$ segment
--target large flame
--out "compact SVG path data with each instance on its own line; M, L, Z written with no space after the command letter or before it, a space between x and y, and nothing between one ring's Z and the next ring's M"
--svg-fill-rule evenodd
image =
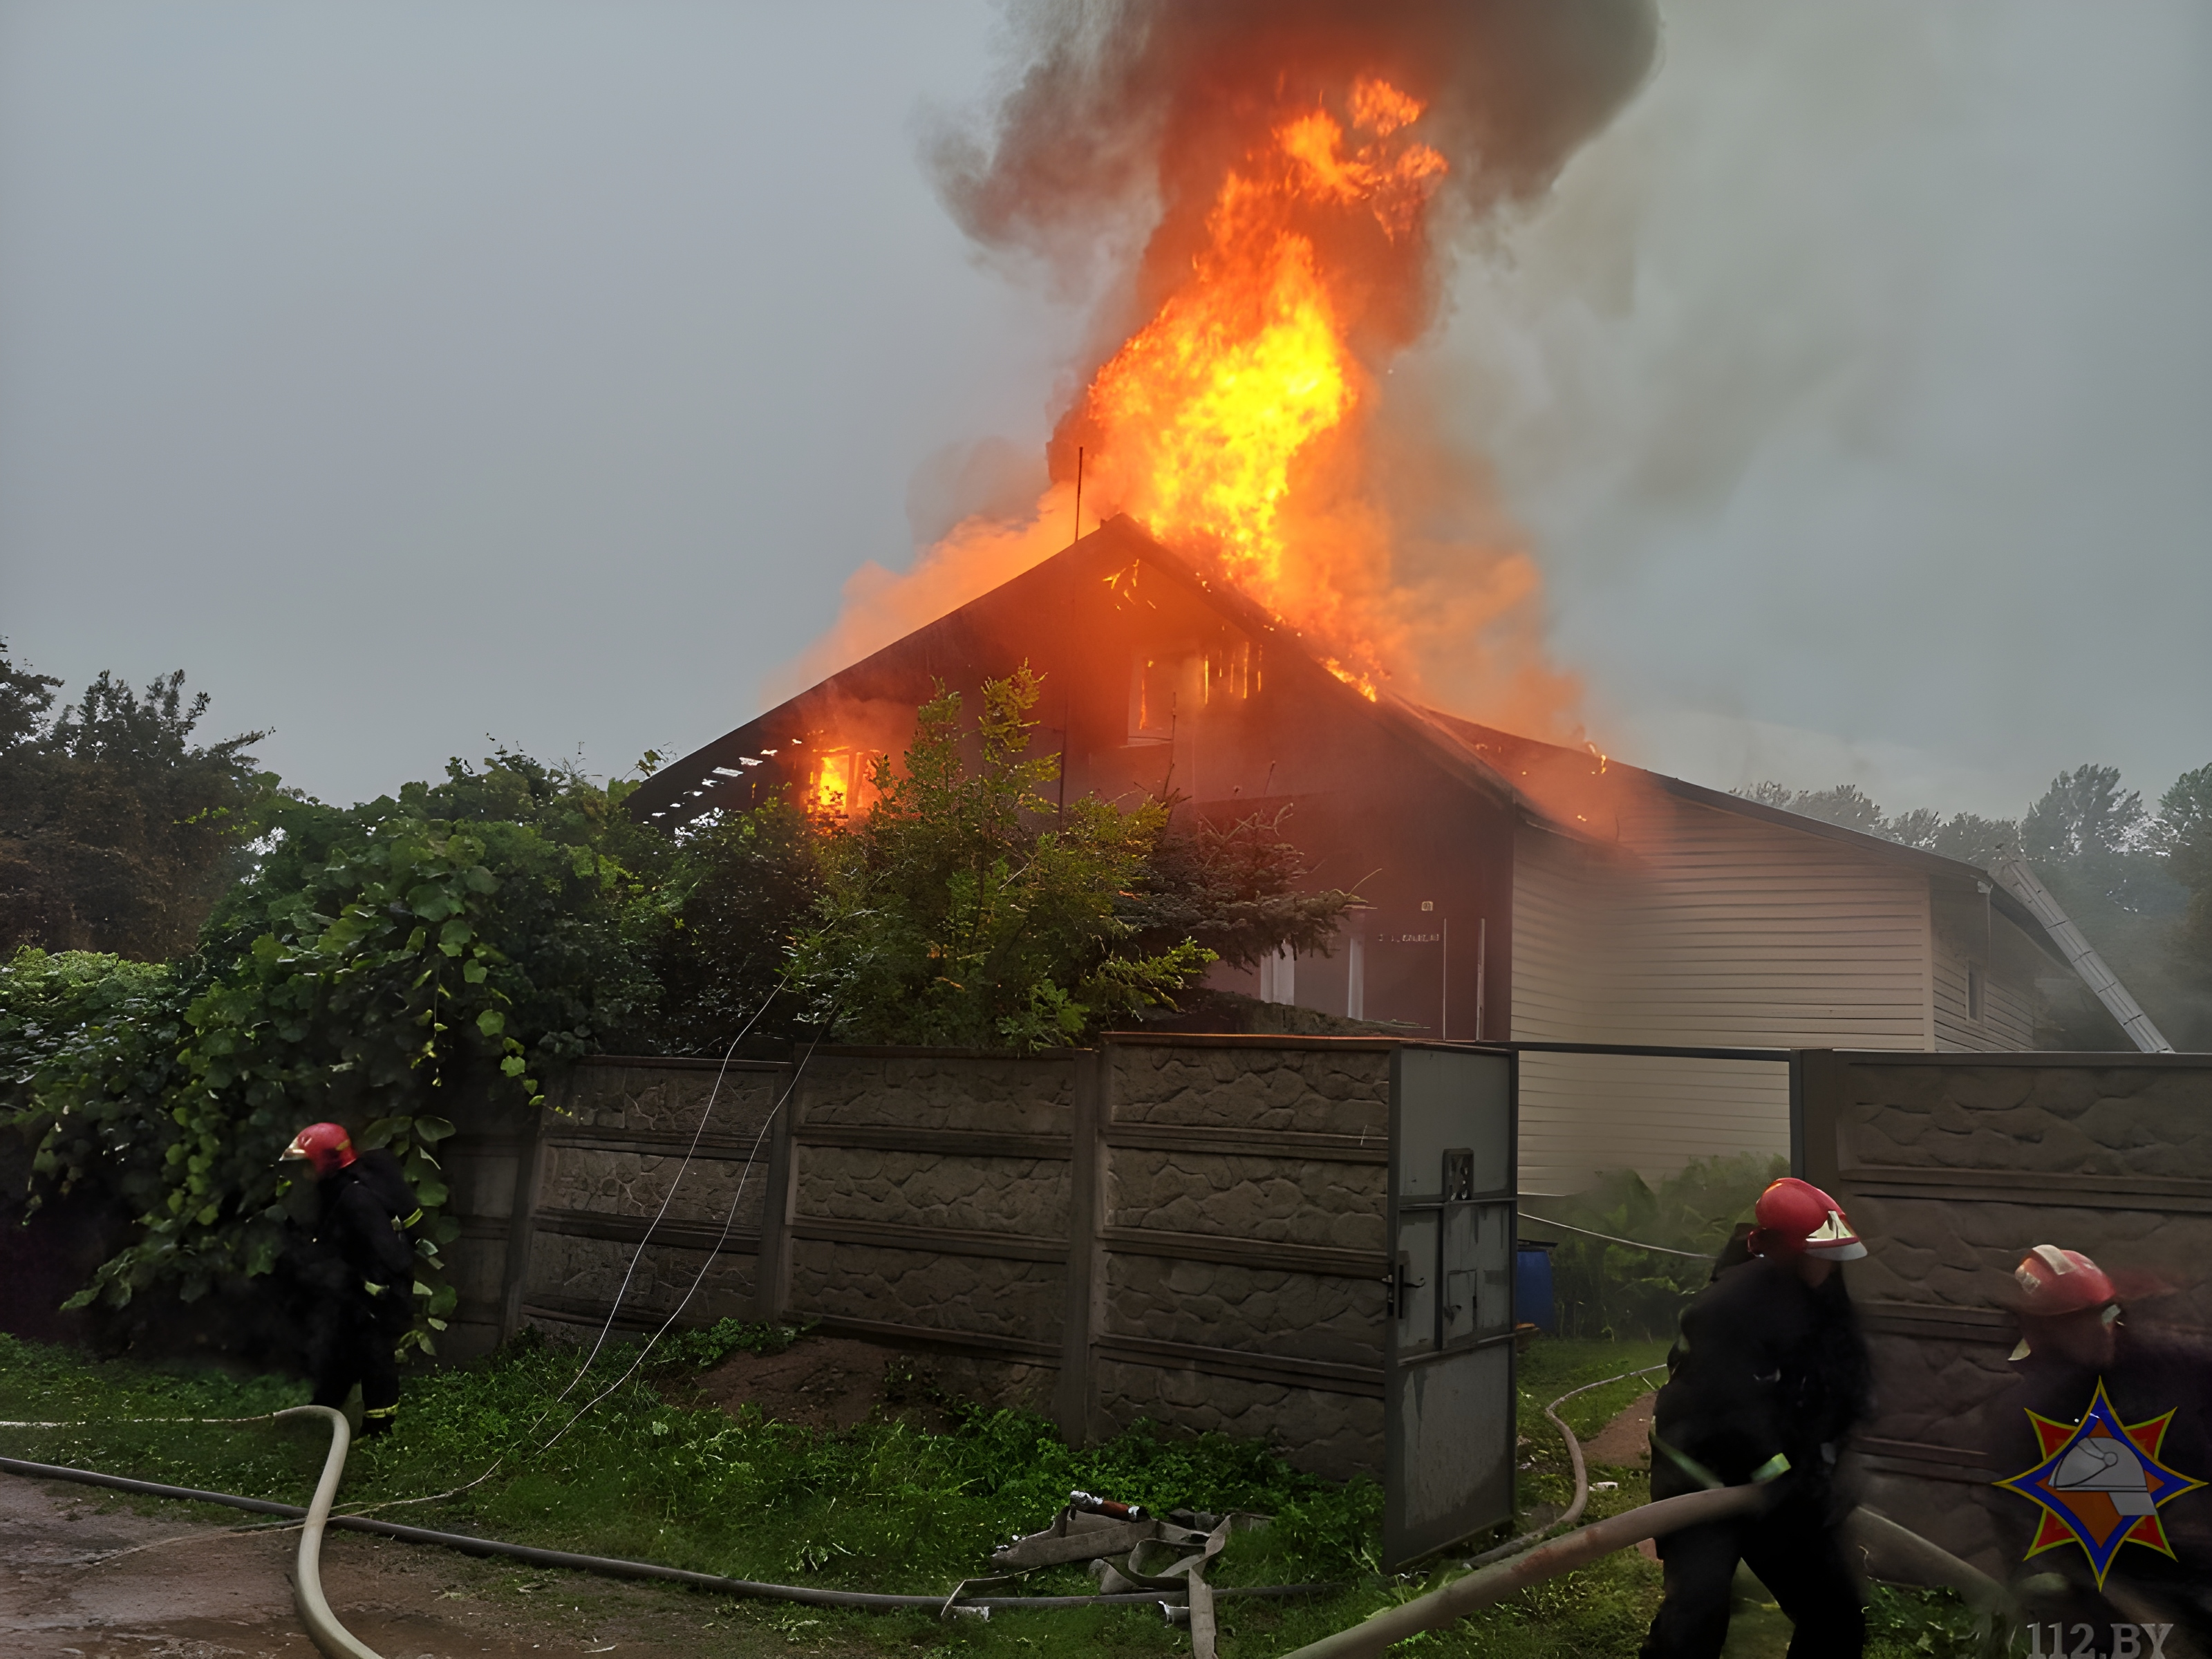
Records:
M1361 77L1345 98L1346 121L1323 106L1288 116L1273 126L1265 143L1222 180L1187 279L1097 373L1078 415L1098 447L1098 494L1171 544L1212 553L1222 573L1271 610L1360 665L1337 671L1370 692L1376 642L1316 561L1302 558L1283 520L1301 456L1352 416L1367 395L1364 374L1346 336L1358 319L1365 274L1349 262L1332 265L1317 248L1315 220L1364 215L1387 243L1415 234L1430 195L1448 169L1441 153L1408 136L1424 106L1379 78Z
M1052 482L1028 524L977 518L958 526L902 577L871 564L854 576L837 627L769 690L792 692L1010 578L1113 513L1127 512L1164 543L1199 559L1297 632L1317 659L1371 699L1382 686L1534 735L1579 739L1578 684L1548 665L1541 633L1541 580L1518 532L1497 509L1481 464L1453 450L1417 388L1383 378L1435 319L1441 275L1433 216L1444 184L1489 163L1469 143L1463 101L1449 144L1427 101L1357 62L1271 76L1207 102L1196 76L1158 149L1164 210L1136 277L1143 319L1109 351L1058 426ZM1084 458L1080 521L1073 499L1079 447Z

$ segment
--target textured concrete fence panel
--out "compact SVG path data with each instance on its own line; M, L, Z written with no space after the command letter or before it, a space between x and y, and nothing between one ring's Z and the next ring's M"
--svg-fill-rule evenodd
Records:
M563 1079L538 1128L526 1255L519 1270L518 1316L557 1332L596 1334L628 1275L617 1322L624 1329L656 1328L680 1308L684 1325L755 1315L757 1303L757 1265L774 1150L769 1114L784 1091L787 1067L755 1063L617 1060L586 1062ZM653 1240L639 1255L649 1225Z
M2039 1243L2086 1251L2107 1268L2149 1270L2176 1290L2134 1316L2212 1331L2212 1060L2202 1055L1934 1054L1814 1052L1802 1056L1801 1115L1803 1172L1843 1200L1870 1252L1850 1275L1875 1353L1880 1416L1861 1443L1875 1505L1955 1553L1996 1571L2017 1566L1999 1559L1990 1505L2022 1501L1990 1490L1990 1481L2021 1472L1988 1467L2019 1330L1999 1301L2022 1254Z
M1358 1040L1194 1038L1109 1041L1103 1050L1098 1134L1098 1206L1083 1391L1086 1427L1106 1432L1141 1417L1273 1440L1307 1467L1337 1474L1382 1468L1384 1241L1390 1044Z
M817 1051L801 1073L788 1122L779 1216L788 1241L781 1276L763 1303L782 1316L810 1318L824 1329L931 1352L957 1387L997 1400L1040 1406L1050 1401L1066 1314L1075 1054L1066 1050L1020 1058L983 1053L848 1048Z
M472 1285L465 1357L526 1322L574 1336L594 1335L621 1295L617 1327L631 1331L725 1316L796 1319L926 1356L950 1385L982 1397L1051 1411L1073 1436L1109 1433L1138 1418L1271 1438L1307 1467L1337 1474L1381 1468L1383 1217L1390 1044L1369 1041L1169 1037L1034 1055L822 1048L799 1066L604 1058L575 1066L534 1126L519 1119L463 1136L486 1194L467 1214L461 1269Z

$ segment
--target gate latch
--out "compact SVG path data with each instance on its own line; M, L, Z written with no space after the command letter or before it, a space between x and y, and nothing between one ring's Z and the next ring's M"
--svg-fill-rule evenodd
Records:
M1396 1255L1391 1275L1386 1280L1387 1316L1395 1319L1406 1304L1407 1291L1425 1286L1428 1281L1410 1278L1411 1260L1409 1252L1401 1251Z

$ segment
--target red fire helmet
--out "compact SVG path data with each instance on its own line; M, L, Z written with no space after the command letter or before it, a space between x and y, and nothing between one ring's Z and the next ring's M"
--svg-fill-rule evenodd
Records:
M1856 1235L1837 1201L1822 1189L1796 1177L1784 1177L1771 1183L1759 1196L1754 1212L1757 1228L1749 1243L1756 1254L1802 1255L1833 1261L1856 1260L1868 1255L1864 1245Z
M2015 1269L2013 1276L2023 1292L2021 1310L2035 1316L2057 1317L2112 1306L2118 1299L2112 1280L2091 1258L2080 1252L2041 1243L2032 1248Z
M283 1159L308 1161L319 1177L328 1176L354 1163L357 1158L345 1127L334 1122L321 1122L309 1125L299 1131L281 1156Z

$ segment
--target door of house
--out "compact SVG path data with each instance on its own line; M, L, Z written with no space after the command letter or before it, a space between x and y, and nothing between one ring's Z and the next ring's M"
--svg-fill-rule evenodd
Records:
M1408 1043L1397 1049L1392 1066L1388 1227L1392 1263L1385 1371L1386 1496L1383 1567L1389 1571L1511 1516L1516 1443L1513 1278L1515 1255L1516 1066L1511 1053Z

